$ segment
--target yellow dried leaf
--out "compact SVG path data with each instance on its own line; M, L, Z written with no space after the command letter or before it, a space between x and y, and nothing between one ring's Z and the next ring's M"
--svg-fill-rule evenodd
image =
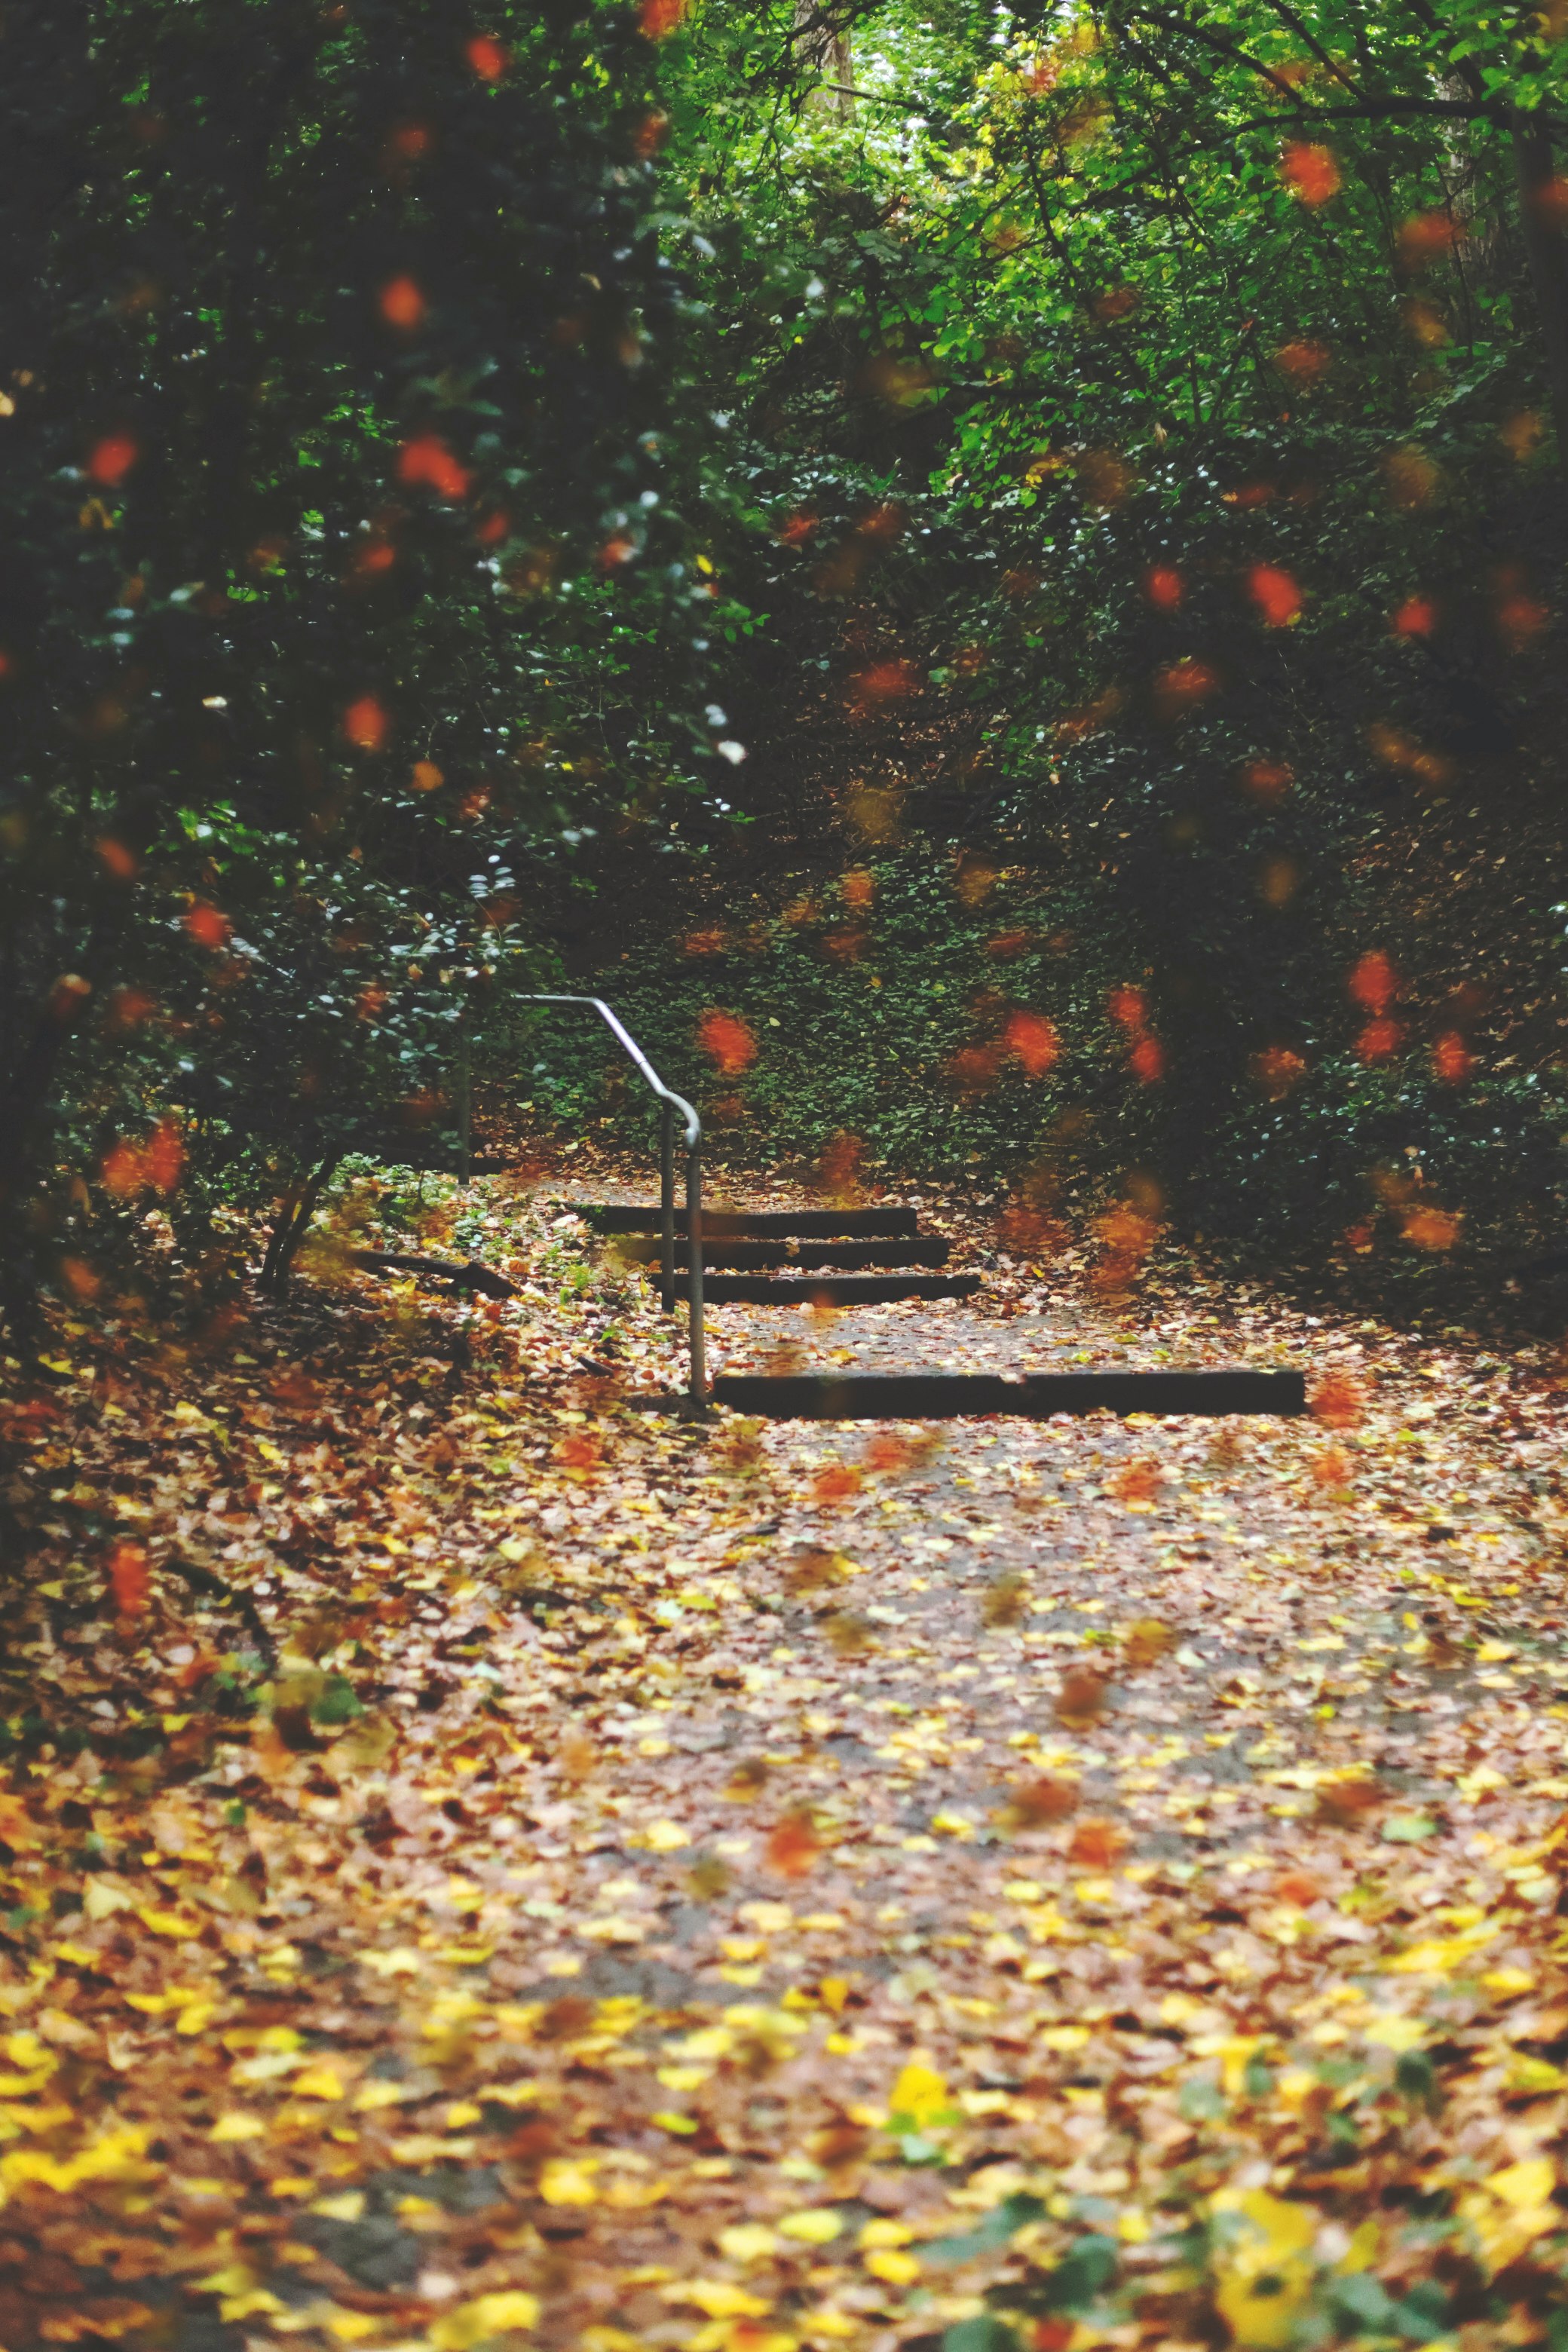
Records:
M326 2063L307 2069L298 2074L290 2087L292 2095L331 2101L341 2099L344 2095L344 2085L339 2074L331 2064Z
M529 2330L536 2326L539 2315L538 2298L525 2290L500 2290L472 2299L435 2321L428 2329L429 2341L437 2352L470 2352L470 2348L510 2330Z
M219 2116L209 2134L209 2139L217 2143L238 2142L265 2136L269 2127L265 2117L237 2110L229 2110Z
M832 2207L801 2209L783 2218L776 2225L781 2235L812 2245L826 2244L839 2235L843 2226L843 2217Z
M764 2316L772 2307L768 2302L729 2282L697 2279L676 2282L660 2289L662 2299L668 2302L685 2302L693 2304L711 2320Z
M1501 1931L1496 1925L1483 1924L1446 1938L1429 1939L1413 1947L1384 1964L1390 1972L1422 1974L1446 1974L1461 1965Z
M1522 2160L1489 2177L1484 2184L1495 2196L1520 2211L1544 2206L1552 2195L1556 2179L1554 2167L1547 2158L1539 2157Z
M872 2251L866 2256L865 2268L869 2274L889 2284L900 2285L908 2285L919 2277L921 2270L920 2261L910 2252L890 2249Z
M552 2158L543 2166L539 2181L539 2193L546 2203L556 2206L588 2205L597 2201L599 2191L593 2177L600 2167L596 2158Z
M1365 2029L1366 2041L1397 2054L1402 2054L1420 2047L1426 2037L1426 2029L1420 2019L1402 2014L1389 2014L1374 2019Z
M930 2126L950 2109L952 2103L945 2077L921 2061L912 2061L905 2065L894 2084L889 2099L889 2111L892 2116L906 2117L921 2130Z
M778 2252L778 2241L773 2230L761 2223L740 2223L720 2231L717 2242L720 2250L727 2260L745 2263L763 2259Z
M149 1906L137 1906L137 1915L144 1926L156 1934L189 1941L199 1937L202 1924L177 1913Z
M638 1837L628 1843L640 1843L654 1853L670 1853L685 1847L691 1843L689 1833L677 1822L667 1818L656 1821Z

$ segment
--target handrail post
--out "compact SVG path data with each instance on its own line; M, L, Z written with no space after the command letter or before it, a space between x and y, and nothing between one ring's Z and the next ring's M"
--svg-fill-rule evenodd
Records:
M528 994L521 1001L539 1003L589 1008L605 1023L661 1103L661 1209L662 1240L661 1291L666 1310L673 1310L675 1296L674 1115L680 1113L686 1144L687 1223L689 1255L689 1387L691 1401L703 1412L708 1406L703 1319L700 1148L702 1125L693 1105L667 1087L630 1034L604 999L565 992L540 992Z
M708 1405L703 1317L703 1260L700 1159L700 1145L693 1145L687 1160L686 1198L689 1272L689 1385L692 1402L701 1409Z
M675 1222L674 1115L672 1108L667 1103L662 1106L661 1134L661 1205L662 1218L661 1302L665 1313L672 1312L675 1303Z

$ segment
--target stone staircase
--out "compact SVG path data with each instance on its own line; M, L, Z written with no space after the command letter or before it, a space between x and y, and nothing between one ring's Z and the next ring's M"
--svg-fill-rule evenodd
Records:
M744 1213L704 1211L701 1222L704 1298L710 1304L843 1307L973 1297L982 1286L979 1276L931 1272L947 1265L951 1247L945 1238L920 1234L917 1213L908 1208ZM658 1267L661 1258L661 1213L656 1203L650 1207L592 1206L579 1212L595 1234L615 1240L619 1255L631 1263ZM677 1278L689 1273L681 1213L677 1213Z
M1033 1417L1108 1411L1120 1414L1300 1414L1306 1408L1304 1374L1242 1366L1183 1370L1093 1369L1024 1373L921 1371L721 1375L711 1383L710 1401L753 1415L789 1419L942 1419L999 1413ZM837 1307L972 1297L983 1287L979 1275L945 1273L950 1245L943 1237L920 1234L918 1214L910 1208L742 1212L704 1211L701 1221L704 1303L716 1306ZM592 1232L633 1264L657 1269L663 1260L660 1205L572 1204ZM682 1210L675 1219L677 1285L689 1274ZM677 1401L646 1399L650 1407Z

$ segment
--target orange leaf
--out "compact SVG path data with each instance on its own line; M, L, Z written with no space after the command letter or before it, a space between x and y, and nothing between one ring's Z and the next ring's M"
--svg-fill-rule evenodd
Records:
M764 1850L769 1867L787 1877L795 1878L806 1876L814 1868L824 1848L808 1812L800 1810L785 1816L771 1832Z
M121 1617L128 1619L143 1613L149 1581L149 1568L145 1548L138 1543L122 1540L116 1543L110 1556L108 1566L108 1580Z
M1330 200L1340 190L1343 180L1336 159L1330 148L1317 143L1297 142L1285 147L1279 165L1281 178L1295 198L1314 209Z
M342 730L346 739L358 749L374 753L384 749L390 732L390 719L384 706L374 694L366 694L346 708L342 719Z
M1116 1824L1098 1820L1090 1820L1081 1822L1074 1832L1068 1853L1069 1862L1096 1871L1112 1868L1128 1845L1127 1832Z

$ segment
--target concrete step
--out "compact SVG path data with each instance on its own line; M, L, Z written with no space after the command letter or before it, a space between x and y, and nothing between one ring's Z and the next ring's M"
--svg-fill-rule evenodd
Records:
M884 1208L877 1209L741 1213L705 1209L701 1214L704 1239L768 1239L851 1237L878 1238L912 1237L918 1233L918 1215L913 1209ZM584 1204L562 1202L556 1205L580 1215L599 1234L658 1234L663 1228L660 1205ZM685 1209L678 1207L675 1224L678 1234L685 1229Z
M739 1271L805 1271L829 1268L840 1271L860 1271L881 1266L943 1267L949 1260L950 1244L945 1238L930 1237L877 1242L845 1241L768 1242L732 1241L705 1234L703 1245L704 1266ZM662 1261L659 1239L625 1238L617 1243L618 1254L629 1262L657 1268ZM675 1261L678 1274L684 1274L689 1263L684 1234L677 1238Z
M803 1307L822 1304L839 1306L871 1305L912 1298L930 1299L971 1297L981 1286L981 1277L973 1275L950 1276L912 1273L908 1275L847 1274L795 1276L720 1273L704 1281L704 1300L710 1305L742 1304Z
M1107 1411L1122 1415L1301 1414L1306 1409L1304 1373L1242 1368L1182 1370L1086 1370L1030 1374L1013 1379L990 1374L875 1373L720 1376L713 1384L713 1400L736 1411L763 1417L822 1420L942 1419L996 1414L1039 1417Z

